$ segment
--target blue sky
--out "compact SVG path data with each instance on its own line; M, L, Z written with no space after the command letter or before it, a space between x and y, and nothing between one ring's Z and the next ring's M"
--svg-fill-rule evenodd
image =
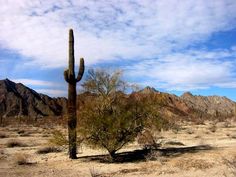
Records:
M12 0L4 1L0 2L0 79L8 78L17 82L21 82L39 92L54 96L66 96L67 86L63 79L63 70L67 67L68 33L69 28L74 28L76 59L79 64L79 57L84 57L86 68L117 68L122 69L126 80L131 83L138 83L140 87L151 86L159 90L180 95L187 90L198 95L217 95L226 96L235 101L236 99L236 0L230 0L153 0L97 0L22 0L18 1Z

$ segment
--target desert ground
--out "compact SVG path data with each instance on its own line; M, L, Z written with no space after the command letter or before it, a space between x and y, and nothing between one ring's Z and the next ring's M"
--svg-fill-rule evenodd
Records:
M145 150L136 142L129 144L119 151L116 162L110 162L106 160L108 156L106 150L95 150L83 144L78 148L78 159L72 161L68 157L66 147L55 147L48 142L52 136L52 132L56 130L60 130L66 133L66 129L59 126L52 127L46 126L36 127L36 126L20 124L16 125L11 125L0 127L0 176L5 177L26 177L30 176L43 177L47 176L58 177L66 176L69 177L87 177L91 176L108 177L113 176L117 177L128 176L136 176L149 177L158 176L165 177L170 176L177 177L205 177L203 176L212 177L230 177L236 176L236 123L232 121L230 122L222 122L214 123L209 121L199 125L191 123L184 123L178 130L172 131L173 130L157 132L156 137L161 145L158 149L152 151L148 149Z

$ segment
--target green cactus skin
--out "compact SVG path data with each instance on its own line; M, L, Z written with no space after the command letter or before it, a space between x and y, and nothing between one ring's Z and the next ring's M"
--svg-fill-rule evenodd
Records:
M65 70L64 73L64 78L65 80L68 84L68 129L69 149L69 156L71 159L75 159L77 158L76 155L77 148L76 141L76 127L77 123L76 110L76 83L80 81L81 80L84 73L84 60L82 57L80 60L79 72L78 73L77 78L75 77L74 64L74 40L73 31L71 28L69 31L69 69Z

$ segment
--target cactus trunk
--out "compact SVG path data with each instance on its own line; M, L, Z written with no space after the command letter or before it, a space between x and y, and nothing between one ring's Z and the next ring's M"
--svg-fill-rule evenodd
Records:
M69 31L69 69L65 70L64 73L64 77L66 81L67 83L68 81L68 114L67 112L68 120L68 129L69 149L69 157L72 159L76 159L77 144L76 143L76 128L77 124L76 109L76 83L80 81L82 78L84 71L84 62L83 58L80 59L80 63L79 72L77 78L75 78L74 63L74 40L73 31L71 28Z

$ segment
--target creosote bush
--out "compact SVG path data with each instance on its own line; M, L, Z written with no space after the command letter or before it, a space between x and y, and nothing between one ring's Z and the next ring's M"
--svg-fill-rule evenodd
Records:
M44 147L38 150L37 153L40 154L55 153L63 151L57 147L51 146L47 146L49 147Z
M19 153L15 155L15 163L19 165L28 165L33 163L30 163L29 159L29 155L27 154L23 154Z
M10 140L6 143L7 147L11 148L16 147L26 147L27 145L15 139L12 139Z
M57 146L63 146L68 145L68 140L64 134L60 131L58 130L56 130L52 132L52 138L49 139L49 143L50 143Z

